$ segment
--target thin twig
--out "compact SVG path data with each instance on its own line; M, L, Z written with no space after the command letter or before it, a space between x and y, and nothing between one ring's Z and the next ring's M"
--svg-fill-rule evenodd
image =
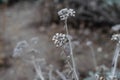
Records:
M76 80L79 80L76 70L75 61L74 62L73 51L72 46L71 39L68 37L68 39L70 50L71 59L73 68L73 70ZM67 36L70 36L69 35L67 24L67 18L65 21L65 28Z
M60 76L62 80L67 80L65 76L58 70L56 70L56 73Z
M119 54L120 50L119 52L120 46L120 44L117 44L114 56L112 64L113 67L112 68L111 74L112 72L112 77L116 76L115 75L117 65Z
M37 74L41 80L45 80L42 73L40 65L38 65L37 66L36 61L33 60L32 62L34 66L35 70L37 73Z

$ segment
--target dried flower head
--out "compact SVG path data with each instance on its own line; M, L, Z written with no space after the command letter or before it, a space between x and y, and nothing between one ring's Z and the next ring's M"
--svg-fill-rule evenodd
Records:
M55 45L58 47L63 46L66 42L67 44L68 40L67 35L61 33L57 33L53 36L52 40L53 40Z
M101 80L107 80L102 76L98 79Z
M120 43L120 34L116 34L112 35L112 36L111 40L115 40L119 42L117 43Z
M69 9L65 8L61 10L58 12L59 17L60 15L61 20L65 20L70 16L75 16L75 11L73 9Z
M14 47L13 57L20 55L24 48L26 48L30 45L26 42L28 41L23 40L23 41L18 42L15 48Z

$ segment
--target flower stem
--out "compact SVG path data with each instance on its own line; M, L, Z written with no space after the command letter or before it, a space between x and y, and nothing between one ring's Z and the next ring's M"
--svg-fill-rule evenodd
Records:
M72 62L73 70L76 80L79 80L76 70L75 62L74 59L73 54L73 50L71 40L69 36L68 39L70 50L71 60ZM67 23L67 18L65 21L65 28L67 36L69 35Z
M32 61L32 62L34 66L35 70L37 74L41 80L45 80L42 73L40 65L38 65L34 59L34 57Z
M93 49L92 44L90 47L92 54L93 61L95 69L97 68L97 64L95 54L94 47Z
M119 52L120 44L117 44L114 56L112 64L113 66L112 70L111 74L112 72L112 77L116 76L115 75L117 65L119 54L120 50Z

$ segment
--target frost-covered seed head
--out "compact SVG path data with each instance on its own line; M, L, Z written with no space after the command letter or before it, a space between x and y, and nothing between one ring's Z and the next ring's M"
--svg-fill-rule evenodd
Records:
M120 34L116 34L112 35L112 36L111 40L115 40L119 42L117 43L120 43Z
M69 9L65 8L61 10L58 12L58 16L59 15L61 20L65 20L70 16L75 16L75 11L73 9Z
M14 57L19 55L23 50L25 48L29 46L30 45L26 42L28 41L23 40L23 41L18 42L15 48L14 49L13 55Z
M53 40L55 45L58 47L62 46L69 41L68 40L68 39L66 35L61 33L57 33L53 36L52 40Z

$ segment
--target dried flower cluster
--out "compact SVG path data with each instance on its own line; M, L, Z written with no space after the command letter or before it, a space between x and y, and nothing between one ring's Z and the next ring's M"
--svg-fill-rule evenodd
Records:
M64 45L68 42L69 46L69 50L70 54L71 62L68 61L69 67L72 71L72 76L73 74L72 79L77 80L79 80L78 74L77 73L74 59L73 54L73 50L72 46L71 37L69 35L68 26L67 25L67 21L68 17L73 16L75 16L75 11L73 9L69 9L65 8L61 10L58 12L58 16L59 15L61 20L64 20L65 24L65 26L64 24L66 33L67 34L57 33L54 35L52 40L53 40L55 45L58 47L62 46L63 48L68 45ZM64 80L66 80L65 78Z
M21 55L22 52L23 54L23 50L30 48L31 44L30 46L29 41L24 40L19 42L18 42L15 48L14 47L13 57L16 57ZM34 37L30 39L30 43L35 44L33 45L37 44L39 39L37 38L39 37ZM36 52L37 52L37 50L33 48L34 49L32 49L29 51Z
M23 41L18 42L15 48L13 54L14 52L13 57L14 57L18 55L19 54L20 55L22 53L23 49L28 47L30 45L26 42L28 41L23 40Z
M68 42L68 39L66 35L61 33L57 33L53 36L52 40L53 40L55 45L58 47L62 46Z
M73 9L69 9L65 8L61 10L58 12L58 16L59 15L61 20L65 20L68 19L69 16L75 16L75 11Z

